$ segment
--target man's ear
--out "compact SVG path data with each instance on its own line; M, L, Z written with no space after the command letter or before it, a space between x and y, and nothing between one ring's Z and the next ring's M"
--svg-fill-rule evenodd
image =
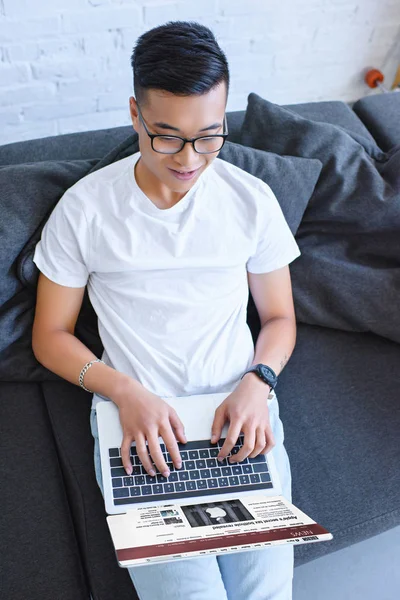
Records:
M134 130L138 133L139 119L138 111L136 101L134 97L130 97L129 100L130 113L133 126Z

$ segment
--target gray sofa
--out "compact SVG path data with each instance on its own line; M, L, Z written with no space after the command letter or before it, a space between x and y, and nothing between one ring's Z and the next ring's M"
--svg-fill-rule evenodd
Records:
M0 277L0 425L1 455L0 551L2 567L0 596L11 600L131 600L136 597L128 573L117 565L105 518L103 500L95 480L93 465L93 444L89 424L91 395L48 371L36 362L31 349L30 329L33 322L37 274L30 256L50 209L65 189L133 132L129 126L114 129L73 134L0 146ZM337 327L318 322L320 312L308 318L294 277L294 295L299 316L297 347L279 382L278 395L292 469L294 503L333 533L332 542L299 546L295 550L294 600L339 599L396 600L399 588L400 518L400 434L400 344L389 334L378 334L380 323L367 323L364 328L342 318ZM313 122L330 123L357 140L378 145L384 153L400 143L400 93L363 98L351 108L342 102L323 102L289 106L291 111ZM95 316L87 294L77 324L76 335L100 357L102 349ZM229 141L242 144L245 111L228 113ZM259 324L250 297L248 322L256 339ZM400 269L400 229L398 235L397 263L382 264L398 273ZM285 153L297 155L295 144ZM63 182L55 176L55 161ZM364 289L367 304L370 289ZM397 206L400 213L400 186Z

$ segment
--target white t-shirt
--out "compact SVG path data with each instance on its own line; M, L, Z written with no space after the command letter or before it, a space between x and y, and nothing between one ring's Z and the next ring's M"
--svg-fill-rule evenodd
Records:
M251 365L254 355L254 344L246 319L248 296L247 272L264 273L279 269L294 260L300 253L273 192L264 182L222 159L216 158L179 202L169 209L159 209L140 189L135 180L134 165L140 156L139 152L84 177L68 190L57 204L43 229L41 239L35 247L34 261L41 272L58 284L71 287L88 286L89 298L98 317L99 332L104 348L102 358L107 364L139 381L150 391L164 397L233 391L246 368ZM93 407L104 397L94 394Z

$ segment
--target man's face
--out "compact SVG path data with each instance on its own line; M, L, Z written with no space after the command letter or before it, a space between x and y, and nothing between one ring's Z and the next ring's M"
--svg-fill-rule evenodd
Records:
M177 96L165 91L152 89L146 91L146 101L139 108L148 130L152 134L173 135L191 139L195 137L224 133L224 118L226 106L226 85L222 83L219 87L201 96ZM200 154L195 151L192 144L186 143L184 147L178 154L163 154L155 152L152 148L150 139L139 116L135 99L130 97L130 109L133 126L139 137L139 144L141 155L141 160L148 174L156 179L161 186L179 194L185 194L217 156L218 152L210 154ZM189 179L181 179L177 176L176 171L196 171Z

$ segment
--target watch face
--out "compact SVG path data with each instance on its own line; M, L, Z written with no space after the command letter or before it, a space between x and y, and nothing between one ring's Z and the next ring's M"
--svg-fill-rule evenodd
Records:
M269 369L263 365L260 368L260 370L263 376L269 378L267 377L272 377L272 375Z

